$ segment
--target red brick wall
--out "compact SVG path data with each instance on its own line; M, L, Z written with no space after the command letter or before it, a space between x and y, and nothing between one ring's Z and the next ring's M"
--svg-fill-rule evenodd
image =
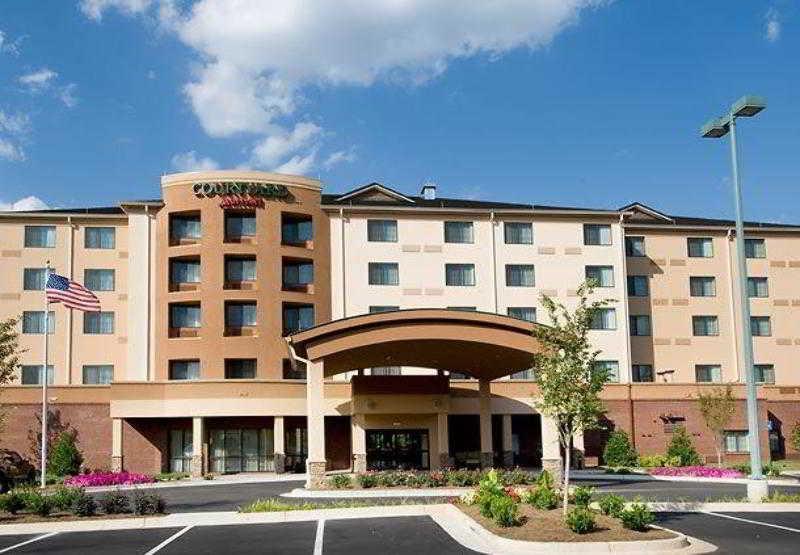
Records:
M790 440L792 430L796 424L800 423L800 402L796 401L769 401L767 404L767 409L774 424L778 425L782 439L783 455L788 459L800 459L800 451L792 447Z
M150 474L156 474L166 469L168 453L168 430L182 427L191 428L191 419L126 419L123 426L123 466L125 470Z

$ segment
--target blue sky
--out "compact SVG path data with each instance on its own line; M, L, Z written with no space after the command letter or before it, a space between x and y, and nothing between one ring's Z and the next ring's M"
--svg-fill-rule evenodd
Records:
M671 213L725 217L732 214L728 142L700 139L697 128L743 94L763 94L770 105L761 115L740 125L747 218L799 223L797 153L800 142L800 6L791 0L755 1L656 2L580 0L510 0L472 6L450 0L372 1L368 10L356 0L288 2L205 0L111 0L51 1L3 0L0 21L0 208L32 195L55 207L113 204L122 199L158 198L160 174L200 167L275 169L321 177L328 191L342 191L373 180L412 193L428 178L439 183L440 195L548 204L615 207L636 199Z

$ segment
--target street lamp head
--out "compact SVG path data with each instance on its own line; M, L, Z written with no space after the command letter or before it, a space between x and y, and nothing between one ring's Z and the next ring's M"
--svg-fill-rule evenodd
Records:
M719 138L725 136L729 130L729 123L726 118L717 118L708 121L701 127L701 135L705 138Z
M764 97L746 95L736 101L731 108L731 113L736 117L751 117L756 115L766 107L766 103Z

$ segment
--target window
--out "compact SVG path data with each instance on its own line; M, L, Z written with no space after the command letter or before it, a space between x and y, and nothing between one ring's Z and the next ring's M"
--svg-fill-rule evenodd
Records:
M764 277L748 277L748 297L769 297L768 284L768 278Z
M631 336L651 336L651 320L649 315L630 315L630 332Z
M225 359L225 379L255 379L256 375L257 361L256 359Z
M290 359L283 359L282 366L282 379L290 379L305 380L307 377L306 364L300 361L296 361L296 368L292 368L292 363Z
M771 322L769 316L751 316L751 332L753 336L771 336Z
M282 243L292 245L304 244L309 241L313 241L313 222L310 216L287 214L282 214Z
M690 295L693 297L712 297L716 296L716 286L715 277L709 276L690 276Z
M84 272L84 286L91 291L114 291L115 287L115 270L111 269L86 269Z
M607 246L612 244L611 233L611 226L603 224L584 224L583 229L584 241L584 245L594 245Z
M231 328L251 327L257 325L257 306L256 302L227 302L225 305L225 326Z
M22 334L42 334L44 331L45 320L44 315L44 311L24 311L22 317ZM54 334L55 318L54 311L49 311L48 316L48 334Z
M84 244L85 248L90 249L115 249L115 228L111 227L85 227Z
M625 243L626 255L630 257L642 257L646 256L645 247L645 238L642 236L627 236L625 239Z
M291 288L304 286L313 284L314 280L314 267L312 261L308 261L288 260L284 259L282 277L284 288Z
M533 232L532 223L518 222L504 222L504 236L506 244L533 244Z
M169 432L169 472L189 473L191 470L191 462L193 454L193 429L171 429Z
M522 320L530 322L536 322L536 307L508 307L507 312L508 316Z
M724 431L723 433L725 449L725 452L730 453L749 453L749 437L747 431Z
M654 382L654 377L653 366L649 364L632 364L632 378L633 382Z
M398 242L397 224L397 220L368 220L367 224L368 228L368 241L373 242Z
M590 324L590 329L597 330L611 330L616 329L616 310L613 308L600 308L595 311L592 317L592 320Z
M717 383L722 381L721 370L721 365L695 365L696 381L699 382L710 382Z
M115 317L114 312L84 312L83 319L83 330L84 334L113 334L114 332Z
M169 324L171 328L201 328L201 304L170 304Z
M766 248L764 239L756 238L745 238L745 250L746 258L761 259L766 258Z
M84 365L82 369L83 379L83 384L97 385L102 384L110 384L113 379L113 365Z
M688 257L694 257L709 258L714 256L713 251L713 243L711 238L688 238L687 241Z
M619 365L617 360L597 360L594 364L595 371L605 371L606 375L606 382L619 382Z
M225 258L225 281L238 283L248 281L255 281L257 275L256 257L234 257L233 256Z
M614 287L614 275L612 266L585 266L585 274L587 281L592 282L595 287Z
M370 372L370 375L375 376L397 376L401 375L401 367L397 366L384 366L382 367L373 367Z
M447 286L475 286L475 269L474 264L445 264L445 272L446 278L445 282Z
M719 334L718 316L693 316L692 318L693 336L718 336Z
M396 263L368 263L368 279L370 285L399 285L399 265Z
M627 277L627 283L628 295L634 297L647 297L649 294L649 283L647 275L631 275Z
M513 373L509 376L511 380L518 380L535 381L536 379L535 373L535 369L532 368Z
M400 306L388 305L382 305L378 306L369 306L369 313L375 313L390 312L400 310Z
M754 377L756 383L761 383L774 384L775 380L774 365L772 364L754 364Z
M55 248L56 230L55 226L25 226L24 233L24 247L41 248Z
M449 306L448 305L447 310L459 311L468 312L474 312L478 309L474 306Z
M283 333L286 335L309 328L314 327L314 305L309 305L287 304L283 304Z
M197 359L191 359L189 360L173 360L169 361L169 380L196 380L200 378L200 361Z
M444 221L444 239L445 243L474 243L473 222L451 221Z
M201 221L199 213L191 215L171 215L170 220L170 238L174 241L179 242L182 240L199 240L201 237Z
M533 265L506 265L506 286L523 287L535 287L535 269Z
M256 234L256 215L253 210L252 212L226 212L225 217L225 235L226 239L233 240L241 239L243 237L254 237Z
M46 278L46 268L24 268L23 283L24 290L44 290Z
M21 383L24 385L41 385L42 373L42 365L21 365ZM53 365L47 365L47 382L49 385L54 383L54 369Z
M200 283L201 279L201 267L199 259L171 259L170 264L170 282L175 284L186 283Z

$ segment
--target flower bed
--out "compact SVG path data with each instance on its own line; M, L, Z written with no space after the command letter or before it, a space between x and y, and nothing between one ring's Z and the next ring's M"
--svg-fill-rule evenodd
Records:
M448 487L467 487L476 486L487 475L488 471L460 469L446 469L430 471L370 471L352 476L347 474L334 475L327 480L326 486L333 489L360 488L425 488ZM516 469L495 471L500 481L504 486L523 485L529 485L536 482L537 473Z
M95 473L86 474L70 477L65 480L64 484L70 486L85 487L142 484L155 482L154 477L149 475L137 473L123 472L97 472Z
M744 474L734 469L702 466L685 466L683 467L658 467L649 469L649 474L657 476L683 476L707 478L743 478Z

